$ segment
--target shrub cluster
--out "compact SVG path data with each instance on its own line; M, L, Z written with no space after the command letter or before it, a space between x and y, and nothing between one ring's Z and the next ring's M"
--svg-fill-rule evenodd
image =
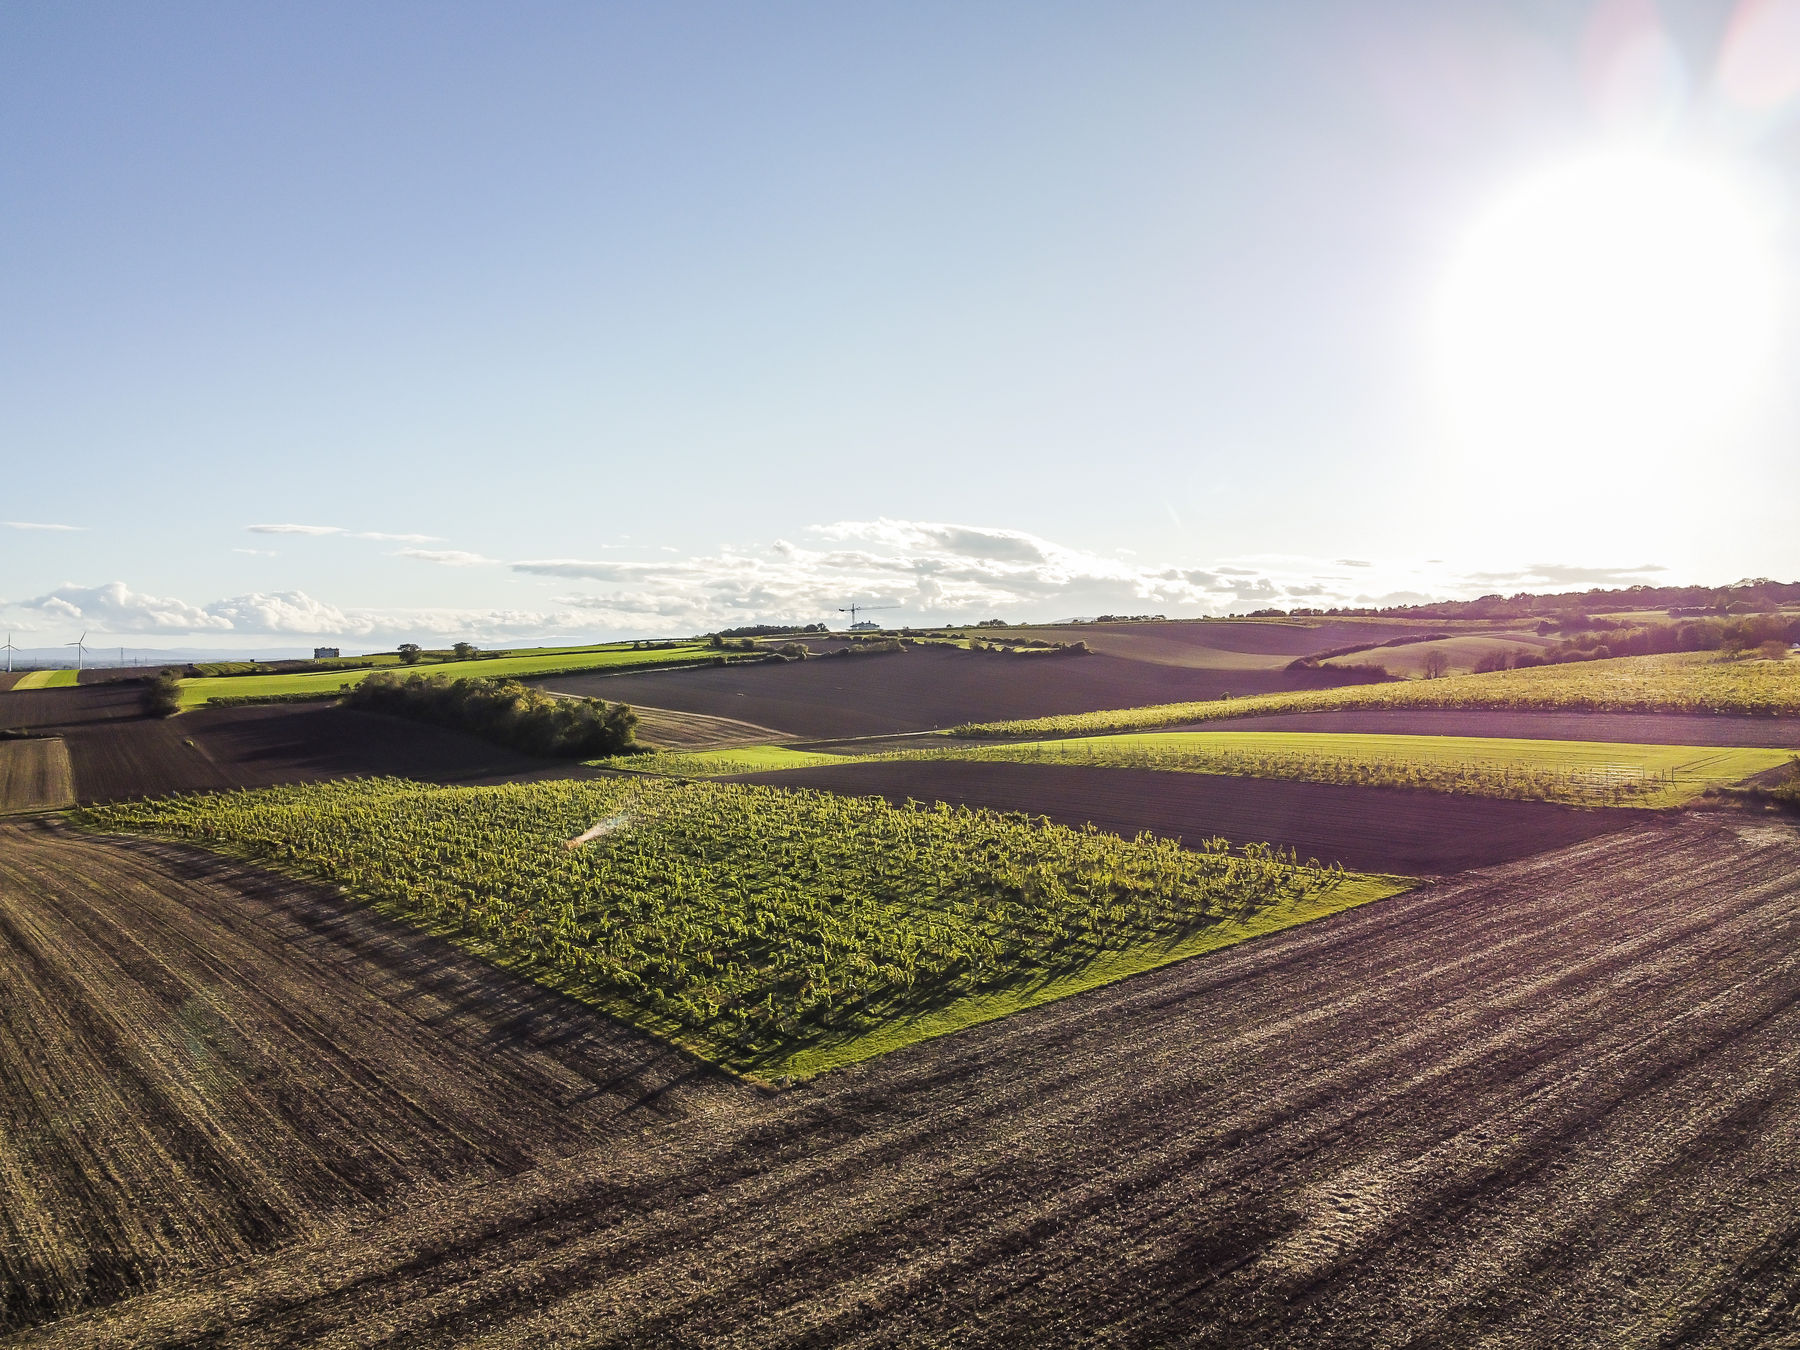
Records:
M514 680L450 679L444 676L401 675L384 671L371 674L347 693L346 705L455 728L526 753L556 757L593 757L633 752L637 716L628 704L609 704L597 699L558 698Z
M178 712L181 704L180 689L181 671L175 668L166 668L147 683L145 706L148 714L159 717L169 717Z

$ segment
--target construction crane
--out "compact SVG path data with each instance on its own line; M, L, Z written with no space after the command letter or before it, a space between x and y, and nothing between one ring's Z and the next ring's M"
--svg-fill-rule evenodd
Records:
M875 606L860 606L853 603L846 607L839 607L838 612L847 613L851 616L851 624L854 628L859 613L877 612L877 611L898 609L903 607L897 605Z
M83 670L83 660L85 653L85 643L86 631L74 642L63 645L72 645L77 647L77 671Z

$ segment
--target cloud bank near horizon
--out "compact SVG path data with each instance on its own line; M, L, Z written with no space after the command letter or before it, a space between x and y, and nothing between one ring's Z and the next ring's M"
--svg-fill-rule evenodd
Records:
M0 607L29 632L39 624L87 627L97 633L250 638L455 639L485 642L695 633L753 623L841 623L844 606L881 607L896 623L970 622L985 618L1045 621L1112 613L1158 613L1188 618L1256 609L1404 604L1473 597L1486 592L1585 584L1624 585L1657 579L1662 566L1598 567L1539 562L1514 571L1452 572L1441 565L1272 555L1221 560L1206 567L1145 563L1123 549L1114 557L1069 546L1017 529L883 518L812 526L808 544L779 538L760 548L724 547L710 555L637 560L618 558L542 558L504 562L470 550L403 548L394 555L451 569L504 568L516 585L555 588L516 606L360 607L323 602L298 589L250 592L198 604L136 590L123 581L65 586ZM353 532L338 526L269 525L250 527L254 533L331 535L414 543L423 537Z

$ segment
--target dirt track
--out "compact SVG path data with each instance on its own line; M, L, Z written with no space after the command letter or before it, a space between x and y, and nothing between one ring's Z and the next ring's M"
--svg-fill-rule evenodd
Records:
M732 779L790 788L818 788L849 795L880 795L894 802L940 801L1041 815L1076 828L1088 823L1129 837L1143 830L1190 843L1219 834L1238 843L1265 842L1293 846L1302 858L1311 856L1356 870L1435 876L1505 862L1629 826L1644 813L1625 810L1585 811L1549 804L1415 791L1210 775L1030 764L929 762L889 762L764 773Z
M136 1298L20 1336L18 1344L745 1345L1775 1345L1800 1337L1800 841L1788 824L1690 816L1370 907L904 1052L774 1098L690 1076L595 1018L528 996L529 1014L457 957L221 863L195 878L185 855L8 829L0 855L5 975L25 995L0 1008L8 1177L5 1306L16 1324L153 1285ZM21 1253L58 1252L21 1292ZM39 1220L20 1183L60 1201Z

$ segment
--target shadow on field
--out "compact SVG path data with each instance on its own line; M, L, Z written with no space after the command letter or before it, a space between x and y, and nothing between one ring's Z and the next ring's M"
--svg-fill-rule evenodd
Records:
M673 1089L707 1080L736 1084L734 1079L704 1061L590 1005L463 951L449 940L377 911L320 883L289 878L246 862L169 841L106 835L108 844L152 857L164 870L182 879L223 887L288 919L295 929L285 940L305 947L312 958L334 966L380 972L384 1000L449 1042L502 1059L523 1055L547 1055L583 1081L552 1104L565 1111L610 1095L621 1098L621 1113L656 1109Z

